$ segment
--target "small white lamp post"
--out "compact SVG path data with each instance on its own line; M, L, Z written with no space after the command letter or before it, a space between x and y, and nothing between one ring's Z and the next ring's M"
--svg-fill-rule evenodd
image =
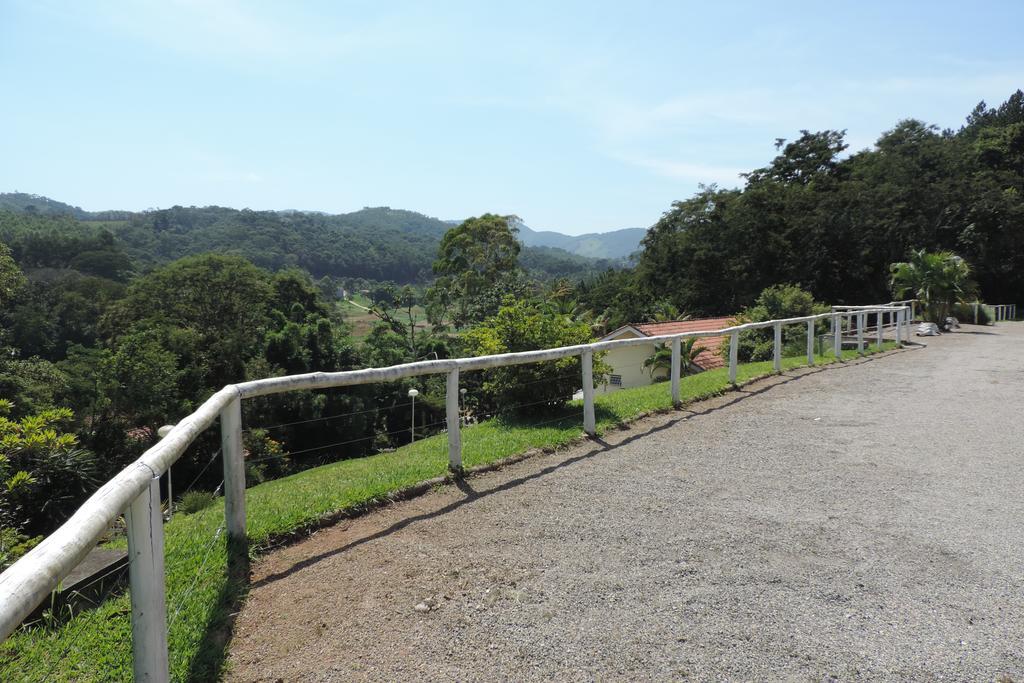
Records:
M170 521L173 513L173 499L171 466L168 466L167 473L168 504L167 515L167 521ZM163 425L157 431L158 437L162 439L173 429L175 425Z
M415 442L415 398L419 393L417 389L413 388L408 390L408 395L411 400L411 426L410 430L411 436L411 442Z

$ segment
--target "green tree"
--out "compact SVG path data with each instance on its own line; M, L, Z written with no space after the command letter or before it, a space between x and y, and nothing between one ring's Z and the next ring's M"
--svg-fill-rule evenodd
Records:
M208 254L182 259L152 272L132 283L123 302L109 312L106 325L115 340L130 330L154 330L161 338L160 343L167 351L177 356L184 369L182 379L188 400L199 401L208 392L226 384L243 380L245 363L261 352L271 302L275 294L269 274L240 257Z
M79 446L76 435L63 430L73 421L71 410L60 408L46 410L17 419L11 419L0 414L0 465L7 474L3 495L0 499L0 515L9 526L31 535L49 532L70 515L73 511L97 486L99 479L99 467L94 455ZM8 400L0 406L0 411L7 413L13 407Z
M154 429L175 419L181 410L177 396L177 386L180 375L177 355L163 347L161 336L155 329L144 329L121 336L117 339L114 351L106 360L105 374L112 388L110 392L111 408L115 413L125 417L136 426L148 426Z
M754 305L743 310L737 317L737 323L757 322L807 316L830 311L827 305L814 301L812 294L797 286L796 285L775 285L765 288L757 298ZM742 362L770 360L774 355L774 331L770 328L740 332L739 339L738 357ZM783 355L801 355L806 351L806 328L802 325L789 325L782 328ZM826 323L819 321L817 331L824 333ZM727 352L728 340L723 350Z
M448 318L457 327L479 321L496 311L502 295L511 289L519 272L517 261L521 246L516 236L518 230L510 221L511 217L485 214L467 220L443 235L433 270L438 277L428 293L428 314L433 324L440 325Z
M543 349L587 343L591 341L590 327L584 322L575 322L562 315L553 313L530 301L514 301L502 306L498 312L466 332L462 339L464 352L472 356L486 355ZM565 404L580 386L582 373L580 357L575 356L554 361L497 368L486 372L478 392L470 388L473 398L484 412L541 413ZM596 358L594 364L595 385L610 369Z
M11 250L0 241L0 311L6 310L14 300L16 296L26 283L24 275L11 256Z
M660 373L666 373L666 378L670 378L672 353L670 344L658 347L653 354L643 361L643 367L647 369L653 379ZM695 360L705 349L697 344L698 338L687 338L680 341L680 372L683 377L696 367Z
M894 295L898 298L915 298L923 301L926 320L941 324L949 314L953 305L973 298L976 293L976 286L971 277L971 268L965 260L951 252L929 252L919 250L911 252L909 261L894 263L891 267L891 284Z

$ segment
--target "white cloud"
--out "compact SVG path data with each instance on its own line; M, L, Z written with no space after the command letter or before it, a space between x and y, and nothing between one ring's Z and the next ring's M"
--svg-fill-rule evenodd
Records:
M140 0L133 2L101 0L86 7L51 9L70 17L75 22L129 37L160 48L202 58L220 59L242 65L252 62L314 63L410 43L416 36L410 24L386 13L344 25L328 21L303 9L300 4L260 5L233 0Z
M630 158L618 157L621 162L649 170L660 176L676 180L681 180L706 184L717 184L723 187L736 187L745 183L739 176L743 169L673 160L650 158Z

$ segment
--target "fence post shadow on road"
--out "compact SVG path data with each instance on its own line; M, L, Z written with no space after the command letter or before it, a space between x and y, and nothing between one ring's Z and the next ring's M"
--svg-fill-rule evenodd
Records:
M387 537L417 523L441 517L466 505L509 490L622 447L687 421L726 409L780 386L827 371L853 367L878 360L901 350L895 349L889 352L808 367L797 368L755 379L748 384L727 388L722 394L679 407L656 412L640 418L661 417L662 421L653 425L625 425L620 429L633 432L619 441L600 436L587 437L576 445L589 444L593 447L577 455L548 464L536 471L510 480L488 489L480 489L473 486L474 475L484 474L513 464L527 458L514 459L498 466L485 466L449 480L464 496L438 509L408 517L378 531L352 540L338 547L298 561L289 567L250 583L229 579L218 598L217 607L208 619L203 644L190 663L188 680L205 680L210 673L222 670L234 632L233 625L249 591L271 584L321 562L370 542ZM302 536L291 534L280 540L295 541L308 537L312 531L335 525L344 519L350 519L388 504L417 497L433 487L416 487L412 493L397 496L356 515L329 516L320 524L307 528ZM595 408L597 420L613 419L617 416L598 404ZM691 410L709 401L716 403L703 409ZM925 344L916 344L917 348L926 348ZM270 548L284 545L271 543Z
M440 517L465 505L519 486L624 446L651 435L671 428L683 422L728 408L748 399L763 394L772 389L829 370L850 367L877 360L878 356L866 356L843 362L791 370L752 381L760 386L743 385L728 389L719 396L697 401L695 405L714 399L720 402L701 410L692 410L685 405L646 416L671 416L659 423L638 429L636 425L622 427L635 432L620 440L609 440L600 436L588 437L578 444L593 444L592 448L578 455L549 464L534 472L515 478L489 489L477 489L471 484L476 475L488 473L500 468L488 467L467 471L466 476L453 478L450 482L465 496L440 508L403 519L383 529L312 557L301 560L286 569L267 576L251 584L251 588L262 587L324 560L374 540L386 537L416 523ZM597 418L616 418L613 413L599 405L595 407ZM518 460L505 465L515 464Z

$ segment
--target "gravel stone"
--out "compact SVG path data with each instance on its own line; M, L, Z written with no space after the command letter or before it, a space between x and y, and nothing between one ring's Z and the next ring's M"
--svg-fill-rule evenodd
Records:
M538 456L338 525L262 558L254 568L252 590L236 624L227 679L235 681L384 681L951 680L1024 681L1024 324L1004 323L926 339L917 347L828 368L792 371L719 397L554 454ZM423 596L439 596L432 611Z

